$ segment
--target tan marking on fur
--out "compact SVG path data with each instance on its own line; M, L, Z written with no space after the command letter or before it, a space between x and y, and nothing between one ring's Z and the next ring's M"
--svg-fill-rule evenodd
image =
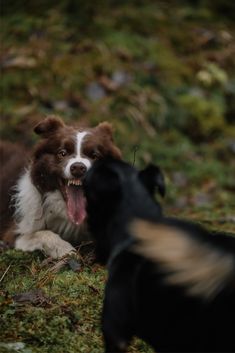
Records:
M147 221L139 220L135 220L130 227L131 232L141 243L135 246L134 251L160 264L162 269L166 272L166 283L173 285L178 285L186 287L186 292L190 295L203 297L207 299L216 295L223 287L225 283L230 277L234 271L235 265L233 257L206 244L191 238L184 232L173 227L165 225L158 225Z
M14 246L16 239L17 235L15 233L15 224L11 224L13 225L10 225L9 229L6 230L3 234L1 238L2 241L6 243L9 247L14 247Z

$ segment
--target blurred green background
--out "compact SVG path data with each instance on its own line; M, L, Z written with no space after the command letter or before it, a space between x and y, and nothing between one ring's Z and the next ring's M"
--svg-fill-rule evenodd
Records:
M211 227L235 232L235 44L235 2L227 0L168 1L134 0L129 1L117 0L84 1L80 0L27 0L1 0L1 49L0 60L1 74L0 87L1 93L0 130L1 138L31 146L37 141L32 132L33 125L49 114L58 114L67 122L79 121L92 125L104 120L110 121L115 128L115 138L126 160L141 167L150 162L159 164L165 173L167 186L167 197L163 202L165 213L193 219ZM90 312L95 300L101 305L103 282L98 280L99 276L104 276L102 269L86 268L90 276L78 278L69 271L54 275L41 284L41 277L46 276L49 268L41 268L40 259L35 255L27 255L27 266L23 266L25 255L18 252L7 251L0 263L3 272L13 263L11 277L5 276L3 298L4 317L3 341L22 340L29 343L27 352L74 353L79 348L79 352L102 352L99 324L100 313ZM8 295L18 291L29 290L32 286L41 287L57 299L50 309L25 308L19 313L8 299ZM70 326L78 319L64 309L69 302L76 312L78 303L73 301L79 285L86 294L79 314L83 319L81 334L84 341L78 341L77 331L73 332ZM130 352L151 352L141 342L131 348ZM85 285L89 280L94 290L89 291ZM14 336L9 335L14 322L15 327ZM62 319L53 321L53 312ZM63 341L59 338L63 331ZM91 343L87 343L87 336Z
M235 178L234 158L235 154L235 25L234 20L235 6L233 1L157 1L143 0L121 1L110 0L90 1L75 0L49 1L41 0L33 1L2 0L1 43L2 50L0 62L2 72L0 84L1 90L1 137L31 145L36 141L31 131L34 124L48 114L59 114L66 122L81 121L93 125L104 119L112 122L116 131L116 140L123 151L125 159L131 162L135 159L137 167L152 161L162 166L170 183L168 195L169 201L184 210L189 205L207 208L214 207L225 209L234 200Z

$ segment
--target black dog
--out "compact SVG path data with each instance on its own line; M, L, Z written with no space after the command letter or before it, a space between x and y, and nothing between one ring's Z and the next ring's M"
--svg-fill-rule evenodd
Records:
M212 234L198 225L172 218L162 216L160 207L154 200L153 196L155 187L163 194L164 190L163 178L158 168L150 167L139 173L133 167L121 161L97 161L86 176L85 187L89 227L95 239L97 257L100 262L108 264L109 278L106 286L102 324L106 348L106 352L125 352L131 339L135 335L143 339L150 344L159 352L235 352L235 239L222 233Z

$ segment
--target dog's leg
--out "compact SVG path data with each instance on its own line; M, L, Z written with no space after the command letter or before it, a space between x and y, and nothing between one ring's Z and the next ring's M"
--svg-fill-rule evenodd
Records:
M118 286L116 280L113 281L109 279L106 289L103 311L102 320L102 325L103 333L105 344L105 353L123 352L127 352L127 348L130 341L134 333L133 326L132 316L130 312L131 311L130 298L126 289L125 283L123 287L119 280Z
M30 234L25 234L16 239L15 248L25 251L29 251L40 250L44 251L46 255L55 258L59 258L75 250L75 248L69 243L65 241L57 234L51 231L47 230L38 231Z
M122 311L120 320L116 321L113 316L115 308L116 303L114 302L112 307L108 312L108 308L104 306L103 321L103 333L105 344L105 353L116 353L127 352L127 348L130 340L132 336L129 331L129 328L126 322L125 318L122 314L127 314Z
M125 342L119 342L118 345L108 338L104 336L105 338L105 353L122 353L127 352L127 346Z

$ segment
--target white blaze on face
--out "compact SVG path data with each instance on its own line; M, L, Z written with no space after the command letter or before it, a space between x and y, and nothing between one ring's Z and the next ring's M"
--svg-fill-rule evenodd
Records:
M65 178L70 179L74 178L73 177L70 170L71 165L76 162L82 163L86 166L87 170L91 167L91 161L87 158L82 157L82 145L84 141L85 136L89 134L89 132L85 131L83 132L81 132L77 133L76 137L76 141L75 156L69 159L67 164L64 170Z

